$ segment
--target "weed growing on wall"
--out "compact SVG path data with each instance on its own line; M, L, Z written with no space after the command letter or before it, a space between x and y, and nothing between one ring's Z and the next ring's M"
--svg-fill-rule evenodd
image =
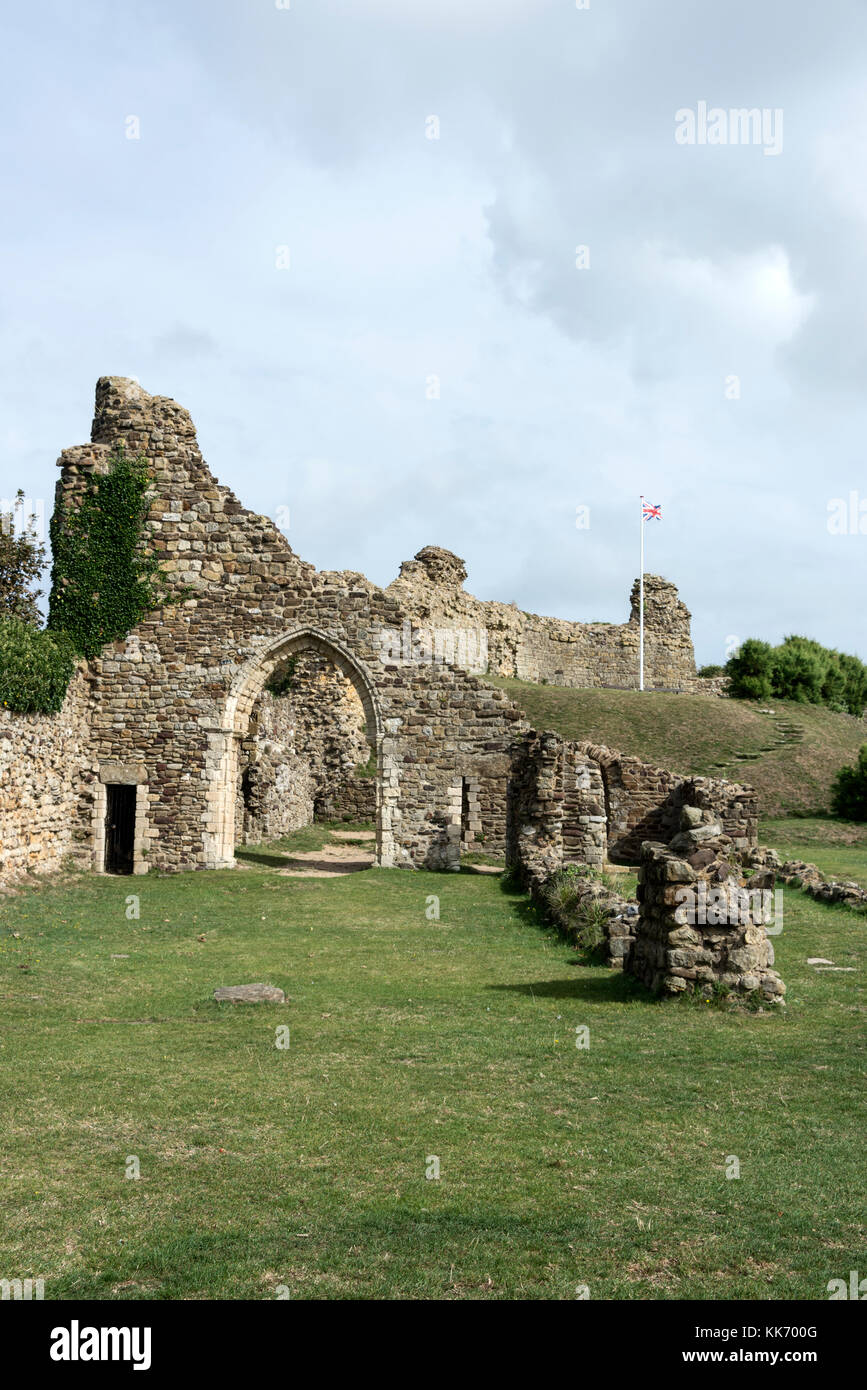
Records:
M83 496L75 508L58 507L50 525L54 562L48 628L67 633L79 655L94 658L107 642L123 638L151 610L164 602L165 592L156 558L143 553L141 542L144 522L148 513L149 476L145 456L129 458L120 444L111 456L107 473L90 475Z

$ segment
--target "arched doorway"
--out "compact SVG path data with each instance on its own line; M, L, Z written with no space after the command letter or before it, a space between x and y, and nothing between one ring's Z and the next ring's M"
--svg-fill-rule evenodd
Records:
M376 688L367 667L344 645L318 629L303 627L271 640L253 657L249 658L236 673L228 693L219 727L210 731L209 772L212 791L203 836L208 864L213 867L233 867L236 830L235 802L239 776L239 750L250 729L251 715L271 675L297 653L314 653L328 660L352 685L363 708L375 764L376 864L389 867L394 863L393 816L398 789Z

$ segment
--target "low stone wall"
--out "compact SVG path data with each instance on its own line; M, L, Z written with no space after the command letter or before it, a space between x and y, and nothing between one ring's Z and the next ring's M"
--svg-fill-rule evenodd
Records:
M554 733L532 731L513 747L512 772L507 790L511 828L507 846L507 862L525 870L529 879L547 876L561 865L572 862L601 866L607 861L632 864L639 862L642 842L649 840L666 843L678 832L683 806L692 806L713 815L738 851L746 851L757 844L758 804L754 789L720 779L686 777L644 763L600 745L564 740Z
M747 892L751 889L767 889L774 881L769 873L746 873L731 839L697 807L684 807L682 829L669 846L648 842L642 847L638 894L640 910L635 939L625 968L656 993L670 994L721 987L727 993L759 996L768 1003L780 1003L786 987L773 967L774 953L763 922Z
M567 939L577 945L581 944L581 917L584 912L598 915L601 919L602 947L606 963L610 968L623 969L633 947L639 911L637 902L623 897L598 878L589 877L582 882L575 882L576 902L569 912L558 906L556 894L549 894L550 880L536 895L549 917Z
M775 851L768 849L752 849L744 857L745 864L755 870L767 870L772 872L777 881L800 889L818 901L830 904L840 904L857 909L867 910L867 891L854 880L837 880L827 877L814 864L798 860L782 861Z
M27 873L56 873L68 857L80 868L92 866L92 810L96 778L88 746L88 684L81 668L72 680L61 710L55 715L16 714L0 710L0 886L10 886Z

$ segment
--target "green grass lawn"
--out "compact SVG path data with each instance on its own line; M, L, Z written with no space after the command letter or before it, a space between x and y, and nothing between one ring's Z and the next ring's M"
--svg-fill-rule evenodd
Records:
M753 702L686 694L572 688L534 684L490 676L484 679L505 690L538 730L551 729L570 739L588 739L684 774L723 777L755 786L763 814L773 816L829 810L832 783L841 766L855 764L860 746L867 742L867 722L817 706L786 701ZM777 733L791 724L803 735L777 747Z
M824 1299L827 1281L863 1267L864 918L787 892L785 930L776 943L778 967L790 987L786 1014L734 1014L681 1001L658 1004L618 973L577 965L575 953L539 923L524 897L504 890L498 877L375 870L328 880L290 879L251 866L242 870L127 879L79 877L26 890L0 905L2 1277L45 1278L46 1298L271 1299L283 1285L293 1298L570 1299L586 1283L593 1299ZM291 997L287 1006L232 1006L212 1001L215 986L254 981L277 983ZM816 973L806 956L824 955L858 973ZM140 897L140 919L125 917L127 894ZM590 1026L590 1050L575 1047L577 1026ZM740 1158L740 1179L724 1176L729 1155ZM291 1029L288 1050L274 1045L280 1024ZM439 1158L440 1180L425 1179L430 1156ZM140 1160L140 1180L124 1177L132 1156ZM431 894L439 898L440 919L428 920Z
M867 889L867 824L840 821L830 817L761 819L759 831L761 843L775 849L786 859L798 859L814 863L824 873L832 878L855 880Z

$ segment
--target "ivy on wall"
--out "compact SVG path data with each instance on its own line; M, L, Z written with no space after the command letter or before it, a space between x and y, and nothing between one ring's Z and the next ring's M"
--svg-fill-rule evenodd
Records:
M57 507L51 523L53 563L48 629L67 634L78 654L93 659L107 642L123 638L149 611L165 602L165 588L158 578L158 559L142 552L142 529L150 507L147 495L150 480L144 455L131 459L120 444L111 455L107 473L89 475L84 494L74 508Z

